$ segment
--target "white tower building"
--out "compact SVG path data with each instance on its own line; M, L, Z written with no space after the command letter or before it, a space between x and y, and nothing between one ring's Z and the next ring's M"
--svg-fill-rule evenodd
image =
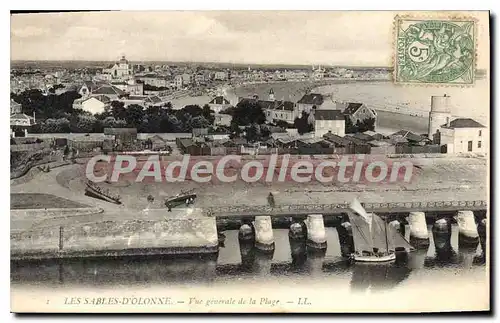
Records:
M444 94L444 96L431 96L431 110L429 113L428 138L432 140L434 135L441 126L451 121L451 107L450 100L451 102L451 97Z
M269 92L269 101L275 101L275 97L273 88L271 88Z

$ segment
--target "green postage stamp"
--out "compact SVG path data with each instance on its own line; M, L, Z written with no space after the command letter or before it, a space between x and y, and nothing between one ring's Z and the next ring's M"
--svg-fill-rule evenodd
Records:
M425 19L407 18L397 16L395 22L395 55L394 78L395 83L418 84L469 85L474 83L476 56L476 20L472 19Z

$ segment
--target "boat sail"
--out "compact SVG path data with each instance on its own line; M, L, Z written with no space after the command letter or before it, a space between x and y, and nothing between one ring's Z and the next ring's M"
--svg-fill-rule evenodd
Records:
M404 248L408 251L412 251L413 247L406 240L396 229L390 226L381 218L378 215L367 213L361 205L358 200L354 200L350 207L351 212L348 212L349 220L352 226L352 230L354 245L354 252L352 257L355 261L368 262L378 262L391 261L395 259L395 253L396 247Z

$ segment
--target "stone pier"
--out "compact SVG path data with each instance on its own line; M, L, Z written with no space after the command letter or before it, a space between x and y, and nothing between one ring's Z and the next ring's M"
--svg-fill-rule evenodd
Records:
M401 233L401 224L398 220L394 220L389 223L389 227L390 226L395 229L399 232Z
M449 224L447 220L443 218L436 220L433 226L433 230L434 232L445 233L449 233L450 229Z
M252 228L249 224L243 224L240 228L238 234L238 236L239 240L248 241L253 241L255 237L254 236L254 232Z
M469 246L476 246L479 241L479 237L477 227L475 222L474 213L468 210L457 211L457 222L459 229L459 245L464 247Z
M316 249L326 249L327 245L326 234L323 217L323 215L319 214L310 214L304 222L307 228L307 246Z
M483 255L487 254L486 253L486 249L487 233L487 219L485 218L478 222L478 232L480 239L481 246Z
M255 247L261 250L266 251L274 250L275 245L274 240L271 218L270 216L256 216L253 223L255 231Z
M426 222L425 213L423 212L409 212L408 222L410 226L410 243L416 248L427 248L429 245L429 236Z
M305 238L304 234L304 230L301 224L296 222L290 225L289 232L289 237L292 239L301 239Z

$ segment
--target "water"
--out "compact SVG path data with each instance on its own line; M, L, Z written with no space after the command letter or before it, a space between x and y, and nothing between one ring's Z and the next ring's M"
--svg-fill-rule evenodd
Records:
M472 118L485 125L489 123L489 83L487 79L478 79L473 87L442 87L404 86L396 85L391 82L365 82L343 83L321 86L313 89L314 92L332 96L333 99L338 101L361 102L372 108L378 110L379 116L376 127L377 131L388 134L403 129L419 133L426 133L428 125L428 112L430 111L431 99L432 95L441 96L445 94L451 96L452 116ZM296 102L301 98L309 84L304 82L284 82L280 83L254 84L239 87L228 91L227 95L231 102L237 102L237 96L249 96L256 94L263 99L268 99L269 88L273 88L276 99L284 99Z
M442 239L435 245L430 226L429 230L431 239L429 248L412 253L407 264L349 264L342 256L337 230L333 228L326 228L328 246L325 254L306 254L300 243L290 246L287 229L274 229L275 251L270 255L257 252L248 246L240 245L238 239L238 231L234 230L225 231L226 238L217 258L198 257L178 259L160 257L153 259L128 258L116 260L74 260L61 263L54 261L18 265L14 263L11 267L11 280L13 288L35 286L61 289L90 288L113 288L113 290L126 290L132 286L161 288L188 287L208 287L216 289L230 284L243 291L250 286L266 290L272 286L331 286L344 291L345 295L367 291L371 293L393 289L402 295L412 292L414 287L431 286L438 284L459 284L465 281L473 281L478 290L486 290L488 283L486 279L486 268L481 258L481 247L470 249L458 249L458 228L453 225L451 240Z

